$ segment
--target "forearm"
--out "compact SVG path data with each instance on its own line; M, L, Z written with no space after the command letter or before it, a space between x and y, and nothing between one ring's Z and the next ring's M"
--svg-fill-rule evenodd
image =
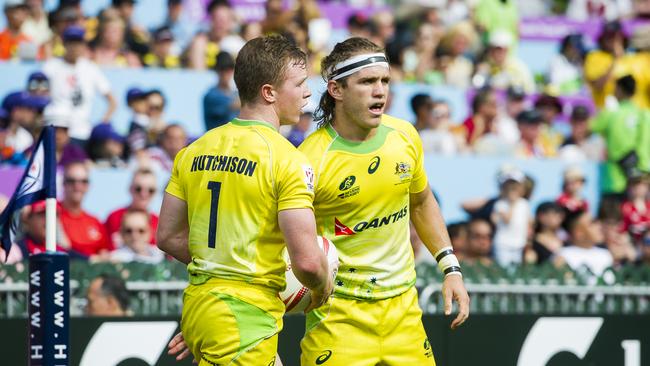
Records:
M316 260L313 265L308 268L304 268L306 266L300 266L303 268L294 267L292 265L292 269L298 280L306 287L313 291L322 291L325 287L327 283L327 273L328 265L324 256L321 260Z
M327 285L328 277L328 265L326 257L322 250L319 249L316 243L316 226L312 209L292 209L281 211L278 215L279 226L285 238L287 244L287 248L293 271L299 281L308 288L315 291L320 291Z
M158 246L161 250L170 255L179 261L185 264L189 264L192 260L191 256L189 252L188 241L188 232L183 232L185 233L180 233L171 237L162 239L158 242Z
M432 194L421 200L413 203L413 199L410 206L410 217L418 235L429 251L434 254L443 248L451 246L451 242L438 204Z
M117 103L114 97L110 93L105 95L107 102L108 106L102 120L103 122L107 122L110 121L114 113L117 108Z
M172 256L184 264L188 264L191 260L188 244L189 232L189 227L187 217L187 205L185 201L174 196L168 193L165 193L162 204L159 219L159 223L156 238L157 245L163 251Z

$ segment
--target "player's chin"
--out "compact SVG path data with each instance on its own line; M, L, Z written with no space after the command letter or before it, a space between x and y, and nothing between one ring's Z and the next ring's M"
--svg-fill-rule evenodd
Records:
M373 128L377 127L381 124L381 120L382 114L370 113L366 119L365 123L368 127Z

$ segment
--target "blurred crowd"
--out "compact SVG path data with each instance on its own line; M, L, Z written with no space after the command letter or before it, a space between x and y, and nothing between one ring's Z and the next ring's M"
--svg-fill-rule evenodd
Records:
M543 202L533 209L528 202L535 188L535 181L517 167L505 164L497 174L498 195L494 197L472 198L462 203L462 207L469 217L467 221L449 223L448 228L452 244L461 262L487 265L498 264L505 267L512 265L552 263L559 266L566 265L576 270L588 270L587 274L599 276L609 267L615 268L625 265L650 265L650 199L650 176L640 173L630 177L626 194L621 197L603 197L595 215L590 210L592 203L585 198L584 191L586 176L579 166L568 166L563 175L562 191L555 200ZM411 238L417 262L434 262L433 258L424 247L415 230L411 230Z
M270 0L265 3L265 16L259 21L243 21L228 0L205 1L205 22L188 21L187 1L167 0L165 21L150 30L138 24L133 17L136 0L114 0L97 14L83 14L80 0L60 0L57 8L45 12L42 0L4 0L5 29L0 34L0 59L9 62L40 61L40 70L29 75L24 88L4 96L0 110L0 164L24 166L44 124L56 126L59 183L64 194L60 204L60 249L97 261L165 260L152 244L157 217L146 210L156 189L155 172L170 172L175 154L196 136L188 136L183 122L165 119L166 96L162 90L131 87L125 95L115 96L103 68L183 68L215 72L215 83L203 96L202 113L205 131L228 122L239 112L239 101L232 77L237 53L246 41L264 34L283 34L310 54L309 73L317 77L321 72L319 62L337 40L352 36L366 37L385 48L390 61L392 83L428 85L430 91L408 97L425 152L451 157L466 154L524 159L535 158L561 159L569 164L561 197L532 208L528 202L533 186L524 173L508 166L498 174L499 197L467 201L468 221L449 225L455 248L465 260L495 261L500 264L554 261L573 266L577 258L596 258L592 270L625 263L650 262L650 203L648 194L650 154L650 0L508 0L350 1L350 6L376 6L375 11L352 11L342 32L334 32L320 6L330 1L298 0L294 1ZM598 32L593 38L579 32L563 36L546 71L535 73L518 56L522 19L548 17L577 22L597 21ZM81 209L92 166L133 170L132 203L101 222ZM43 205L35 205L25 213L25 236L12 259L43 249ZM586 161L603 162L600 203L586 201L583 197L584 175L576 166ZM469 115L453 121L452 103L437 94L437 87L454 88L466 92ZM315 128L312 118L313 106L308 106L298 124L280 131L296 146ZM128 133L118 133L111 122L117 105L126 105L131 112ZM107 106L100 121L90 120L95 99L104 98Z

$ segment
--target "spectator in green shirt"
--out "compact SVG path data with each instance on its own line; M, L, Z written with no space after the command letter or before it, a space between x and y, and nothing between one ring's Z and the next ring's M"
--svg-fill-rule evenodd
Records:
M627 180L625 169L622 167L621 160L635 161L629 157L634 150L636 154L636 169L643 171L648 171L650 167L650 116L649 112L637 106L631 99L636 89L636 80L630 75L626 75L616 81L615 95L619 102L617 108L601 111L591 123L591 130L603 136L606 142L607 160L601 175L601 186L604 193L622 194L626 188Z
M515 51L518 43L519 35L518 29L519 23L519 13L517 7L516 1L512 0L479 0L474 9L474 19L480 30L483 35L486 44L490 36L496 31L500 30L509 32L513 41L510 49Z

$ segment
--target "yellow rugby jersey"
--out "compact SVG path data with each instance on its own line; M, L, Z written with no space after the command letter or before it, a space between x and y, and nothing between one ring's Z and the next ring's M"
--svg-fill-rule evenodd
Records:
M264 122L236 119L225 125L211 130L177 154L166 192L186 201L188 206L189 238L189 250L193 260L188 266L191 282L197 284L214 277L258 284L280 290L285 286L285 263L281 254L285 244L278 222L278 211L288 209L313 208L313 171L305 156L296 149L269 124Z
M319 233L333 241L339 252L340 266L335 285L335 292L340 296L365 299L383 299L398 295L408 290L415 282L414 260L409 235L409 194L423 191L427 186L427 179L423 166L423 154L421 142L415 128L408 122L384 115L375 136L364 142L351 142L340 137L330 125L319 129L307 138L299 148L308 158L314 168L315 177L315 194L314 205Z

